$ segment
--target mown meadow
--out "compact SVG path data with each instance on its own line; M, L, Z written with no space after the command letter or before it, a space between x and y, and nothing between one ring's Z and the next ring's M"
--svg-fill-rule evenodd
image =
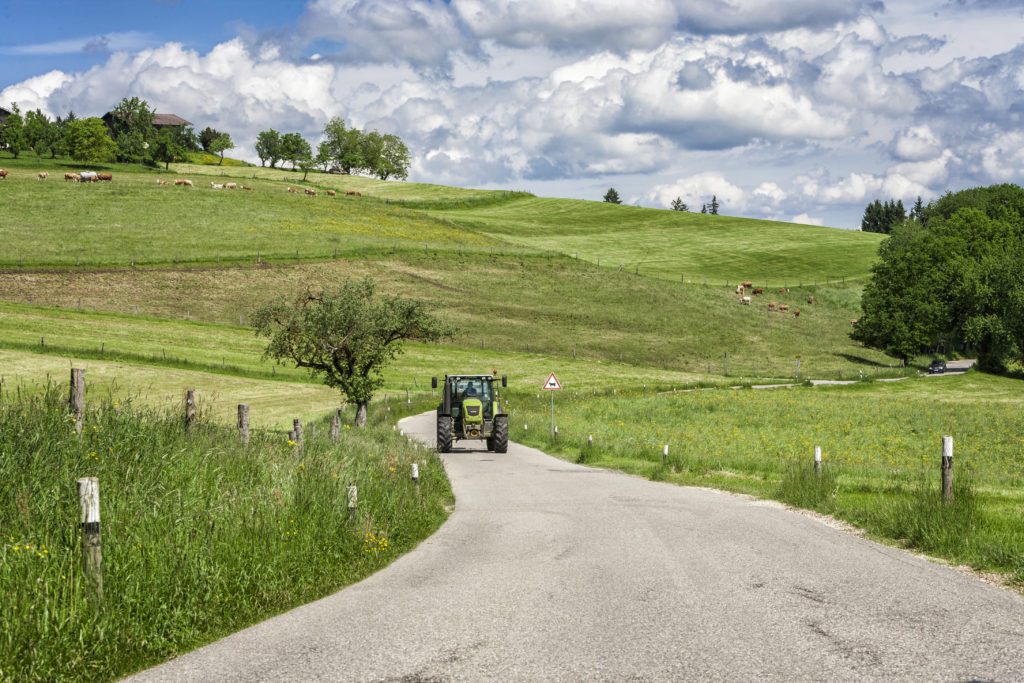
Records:
M1024 583L1024 411L1018 380L971 373L961 376L915 378L893 383L865 382L847 386L802 387L776 390L726 389L649 392L576 392L570 383L554 397L558 436L551 435L548 396L529 392L512 398L511 437L579 462L618 469L678 484L706 486L781 500L835 515L888 539L982 569L1004 572ZM937 502L942 435L955 437L955 475L964 481L962 507L970 507L971 523L952 532L936 522L956 512L930 503ZM814 488L813 448L820 445L832 485L825 491L807 497L806 487ZM667 462L662 452L669 445Z
M337 443L330 440L327 423L307 424L301 447L277 432L257 429L244 447L234 429L202 419L186 434L179 405L160 411L139 407L130 400L91 400L81 437L77 437L66 404L66 389L54 385L40 393L4 392L0 406L0 476L5 486L0 502L0 593L0 681L109 680L216 639L249 624L334 591L377 570L433 532L446 518L452 494L438 458L397 435L383 415L366 431L344 428ZM104 597L99 601L81 562L77 479L86 475L100 478ZM358 514L349 520L347 488L358 486ZM420 487L410 481L411 464L419 463Z

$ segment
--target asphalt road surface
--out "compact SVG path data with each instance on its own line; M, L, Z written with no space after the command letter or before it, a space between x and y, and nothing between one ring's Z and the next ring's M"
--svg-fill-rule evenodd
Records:
M439 532L381 572L334 595L269 620L135 677L140 681L427 681L936 680L1024 680L1024 597L915 556L871 542L779 506L701 489L684 488L570 464L514 443L506 455L460 449L443 457L457 497L456 510ZM406 433L433 443L433 414L405 420Z

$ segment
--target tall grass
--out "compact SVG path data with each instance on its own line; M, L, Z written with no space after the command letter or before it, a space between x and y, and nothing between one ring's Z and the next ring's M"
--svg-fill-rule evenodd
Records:
M87 413L82 438L76 437L66 411L64 393L52 388L40 394L9 397L0 409L0 595L0 681L107 680L186 651L253 622L331 592L374 571L430 534L445 518L451 494L439 460L425 451L415 450L383 423L363 431L345 429L337 445L328 439L326 425L318 425L301 450L273 432L255 432L248 448L241 447L236 432L201 420L189 434L184 433L179 412L162 414L107 400ZM76 478L95 475L100 479L105 598L97 603L80 565ZM349 483L359 485L359 517L349 523L344 498ZM412 461L420 462L422 496L417 496L408 475Z

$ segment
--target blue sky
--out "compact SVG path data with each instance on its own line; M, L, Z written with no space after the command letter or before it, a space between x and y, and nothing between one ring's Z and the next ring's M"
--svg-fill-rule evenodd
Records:
M300 132L314 142L330 116L403 136L414 154L411 179L470 186L527 189L539 194L598 198L613 185L628 202L665 207L678 195L694 208L717 194L724 213L856 228L864 205L876 198L929 199L949 189L1024 179L1024 17L1018 0L635 0L627 4L617 0L312 0L308 2L120 1L110 2L0 2L0 102L57 113L102 114L122 97L138 95L161 111L232 133L237 155L254 161L253 140L265 128Z

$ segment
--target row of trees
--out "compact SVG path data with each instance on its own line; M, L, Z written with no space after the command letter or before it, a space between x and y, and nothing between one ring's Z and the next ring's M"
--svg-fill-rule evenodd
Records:
M861 226L861 231L888 234L892 232L893 228L907 220L920 221L925 221L926 208L920 195L910 210L909 217L901 199L893 199L883 202L877 199L866 206L862 219Z
M938 349L976 351L981 367L998 371L1013 362L1024 362L1024 240L1024 189L1015 185L998 185L949 193L926 206L915 205L911 218L896 223L880 250L880 257L862 297L862 313L852 337L906 361L918 354Z
M273 129L260 132L256 142L256 151L262 166L269 164L273 168L279 163L290 163L293 170L301 169L307 172L312 168L319 167L326 171L334 169L347 174L356 173L366 173L384 180L392 177L403 179L407 177L410 163L409 150L401 138L393 134L382 134L377 131L366 132L354 127L347 127L343 118L335 117L328 122L323 131L323 137L314 156L311 145L298 133L281 133Z

